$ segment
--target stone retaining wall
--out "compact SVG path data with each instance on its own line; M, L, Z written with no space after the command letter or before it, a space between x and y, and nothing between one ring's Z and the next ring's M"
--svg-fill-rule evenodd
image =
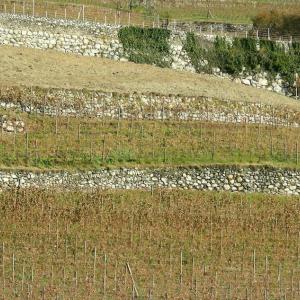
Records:
M69 172L40 172L18 171L0 171L0 186L2 189L19 187L52 188L75 189L73 188L86 189L100 188L105 189L144 189L149 190L153 188L170 188L240 192L259 192L277 194L282 194L299 195L300 191L300 171L284 169L244 167L245 168L212 166L212 167L162 169L100 169L96 171L71 173Z
M209 121L218 122L260 124L265 124L277 126L285 126L298 127L300 123L300 111L298 111L286 106L274 106L261 103L247 102L238 102L213 99L205 97L191 97L180 95L161 95L152 93L146 94L140 94L136 93L128 94L121 94L97 91L81 90L29 88L23 87L0 87L0 107L9 110L15 110L35 114L54 116L88 116L100 118L125 119L181 120Z
M17 47L25 47L41 49L52 49L66 53L72 53L87 56L95 56L124 61L128 60L127 54L124 51L122 44L118 38L118 32L121 26L79 21L50 19L44 17L36 18L28 16L20 15L0 14L0 45L9 45ZM186 31L172 30L170 39L171 67L174 69L196 72L183 48L183 44L186 38ZM269 81L267 74L262 74L252 75L246 74L237 79L237 82L259 88L267 89L282 94L292 96L292 88L278 76L273 82ZM210 42L214 41L216 36L204 31L200 38ZM234 78L216 69L212 71L214 75L227 78L234 80Z

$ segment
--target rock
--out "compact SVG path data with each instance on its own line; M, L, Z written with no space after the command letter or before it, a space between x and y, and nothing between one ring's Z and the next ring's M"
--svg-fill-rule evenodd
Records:
M5 131L10 132L14 132L15 130L14 126L10 125L5 125L7 126L3 127Z
M224 190L229 191L231 189L230 185L226 184L224 186Z
M251 85L251 81L248 79L241 79L241 82L242 84L250 86Z
M258 80L258 85L263 87L268 86L268 80L263 78L262 78Z
M243 178L239 176L237 179L238 184L239 183L243 182Z
M76 187L82 189L106 188L113 189L152 189L158 187L189 189L195 189L218 190L246 192L259 192L298 195L297 185L298 181L295 185L295 178L300 178L300 171L295 171L291 173L289 170L275 170L255 169L242 168L238 170L233 170L229 168L225 171L223 166L221 170L215 167L207 167L205 168L190 168L184 173L177 169L146 169L142 170L136 169L100 169L93 171L72 173L66 172L56 173L47 172L37 173L24 171L14 172L0 172L0 189L10 186L11 184L23 186L37 186L49 188L56 186L57 188L70 189ZM238 180L232 185L226 183L228 171L233 172L228 176L232 176ZM244 182L248 182L246 186L237 182L241 177L237 175L242 172ZM282 182L281 177L283 177L287 186L277 185ZM160 182L152 180L157 177L161 178ZM200 183L205 181L205 184ZM282 174L279 176L275 174Z
M220 68L212 68L212 72L217 74L220 73L221 69L220 71Z
M277 93L282 93L282 87L276 83L273 85L273 91Z

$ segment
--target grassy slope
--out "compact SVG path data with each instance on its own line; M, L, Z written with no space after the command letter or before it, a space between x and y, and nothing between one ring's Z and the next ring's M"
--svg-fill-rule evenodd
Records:
M75 191L70 193L62 192L29 190L31 191L8 191L0 194L0 204L1 256L4 262L0 274L1 294L5 299L12 299L18 295L22 299L27 298L29 293L33 299L43 298L88 299L129 299L132 292L131 278L125 268L128 261L141 299L148 299L149 289L155 299L161 299L168 295L168 299L199 299L213 299L212 293L218 295L217 299L224 299L230 294L227 299L247 299L263 299L266 292L271 299L279 299L283 292L287 299L299 299L298 283L300 279L299 266L299 197L288 197L181 191L154 191L154 193L137 191L80 193Z
M49 51L1 46L0 51L1 62L0 67L0 83L14 86L19 85L49 87L74 88L82 88L121 92L153 92L163 94L201 95L221 99L226 99L236 101L250 101L266 103L277 105L282 104L290 105L295 108L300 108L299 102L292 100L287 97L283 96L267 91L245 86L231 82L231 81L204 74L195 74L165 69L147 65L139 65L132 63L123 62L121 63L106 59L89 57L82 57L74 55L68 55L54 51Z

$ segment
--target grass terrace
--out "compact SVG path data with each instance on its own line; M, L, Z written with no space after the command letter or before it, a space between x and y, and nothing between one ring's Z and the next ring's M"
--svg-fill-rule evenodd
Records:
M215 123L192 121L177 121L129 120L115 120L104 118L51 117L45 116L10 113L8 118L21 119L26 123L26 132L18 133L11 133L3 132L0 136L0 163L2 167L25 167L50 168L91 169L103 166L169 166L213 164L219 163L226 164L255 164L290 167L297 167L299 162L299 128L290 128L267 125L231 124ZM8 112L3 110L3 114Z

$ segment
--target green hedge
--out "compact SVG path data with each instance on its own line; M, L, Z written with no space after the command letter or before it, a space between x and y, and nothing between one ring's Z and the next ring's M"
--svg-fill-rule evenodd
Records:
M276 74L280 74L282 78L292 84L295 78L295 72L300 73L300 43L295 42L289 45L288 49L285 49L283 45L275 42L262 40L258 41L252 38L235 38L232 43L223 38L217 37L211 48L206 48L202 46L199 40L193 33L188 33L184 48L197 72L205 71L210 73L213 67L218 67L221 71L235 76L244 70L251 73L266 72L273 78ZM207 65L203 65L203 60L207 60Z
M121 28L118 34L119 38L128 57L130 61L137 63L153 64L162 67L169 67L171 64L170 48L169 43L170 31L165 29L155 28L143 28L130 26L132 27Z

